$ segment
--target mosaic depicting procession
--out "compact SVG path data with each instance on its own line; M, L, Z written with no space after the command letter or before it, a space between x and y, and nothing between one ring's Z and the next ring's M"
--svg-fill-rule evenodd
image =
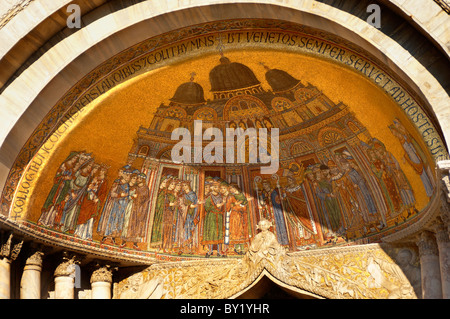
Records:
M402 157L396 156L356 118L350 107L341 102L337 104L311 84L304 84L284 70L272 69L262 63L271 90L266 90L250 68L222 56L210 74L212 99L205 99L203 87L195 82L195 75L180 85L168 103L164 103L158 108L150 125L141 127L134 137L127 161L118 171L110 170L110 163L97 160L100 156L92 150L72 151L54 172L53 185L36 221L37 225L87 241L92 241L133 250L180 256L207 257L238 257L245 254L252 239L258 233L257 224L264 219L271 222L271 229L280 244L291 252L361 241L376 242L380 234L392 230L417 215L422 207L417 206L418 191L430 198L434 194L435 184L426 155L401 118L393 117L388 129ZM179 127L187 128L194 134L195 120L202 120L205 128L214 127L224 131L229 128L279 129L279 171L274 174L262 174L258 163L175 163L170 156L174 143L170 132ZM407 166L421 184L413 184L405 172Z

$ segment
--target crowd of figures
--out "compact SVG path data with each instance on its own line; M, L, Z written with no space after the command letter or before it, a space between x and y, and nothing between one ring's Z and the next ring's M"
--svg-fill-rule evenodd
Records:
M109 167L103 164L96 163L92 155L85 152L72 152L60 166L54 178L54 184L42 208L41 214L37 223L75 236L84 239L92 240L94 230L103 237L103 241L109 239L115 243L130 241L138 248L137 243L142 241L145 236L145 219L147 218L150 198L146 175L128 165L120 169L116 180L110 186L107 179L107 175ZM94 228L98 221L98 227Z
M92 155L84 151L70 153L58 169L53 180L53 185L41 210L37 224L92 241L94 233L101 241L122 246L129 242L138 250L140 242L164 252L174 254L205 254L208 258L216 250L218 256L244 253L255 232L255 226L259 220L264 219L272 223L272 231L276 234L278 242L291 250L297 250L300 246L317 245L336 242L339 238L348 239L359 238L399 223L418 212L416 208L416 196L408 179L394 155L376 137L352 145L344 144L330 152L330 159L305 166L293 160L286 174L286 168L271 176L248 173L253 185L249 189L253 194L247 196L238 184L230 183L220 178L205 176L203 189L193 188L192 182L167 174L160 177L159 185L152 203L146 174L127 165L119 169L118 176L111 184L108 180L108 166L95 161ZM410 166L420 178L427 196L431 197L435 188L430 168L419 146L399 121L395 120L389 128L404 150L403 163ZM200 190L202 197L196 196ZM324 238L319 238L319 231Z
M199 200L196 194L192 189L189 181L182 181L175 177L169 175L162 177L157 197L151 239L152 246L160 248L163 252L198 253L200 245L207 248L206 257L211 257L215 248L218 256L227 256L229 252L240 254L244 253L249 242L251 234L251 227L249 221L248 201L237 184L231 184L219 178L207 177L205 179L203 200Z

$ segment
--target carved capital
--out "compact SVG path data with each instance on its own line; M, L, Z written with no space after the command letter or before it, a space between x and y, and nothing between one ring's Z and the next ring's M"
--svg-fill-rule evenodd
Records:
M23 241L14 244L13 241L13 233L9 234L9 235L7 240L3 242L3 239L1 243L0 256L1 257L8 259L12 261L16 259L18 256L21 250L23 243Z
M440 161L437 163L438 171L438 175L440 178L441 182L442 194L444 199L443 202L447 204L447 208L450 202L450 163L449 159L444 161Z
M93 271L90 281L91 284L97 282L105 282L112 283L112 273L114 269L109 265L102 265L97 268L97 269Z
M42 267L42 263L43 261L42 256L45 254L41 251L35 251L29 256L26 262L26 265L33 265L37 266Z
M423 231L419 236L419 237L416 243L419 249L419 253L420 257L438 255L438 249L435 237L432 232L427 231Z

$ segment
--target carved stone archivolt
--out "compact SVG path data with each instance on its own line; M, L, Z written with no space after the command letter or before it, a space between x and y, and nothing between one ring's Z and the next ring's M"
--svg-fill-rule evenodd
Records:
M235 258L211 260L206 261L202 260L185 261L174 263L154 264L143 271L135 274L114 285L114 299L143 299L154 298L175 299L179 298L188 299L218 299L236 297L255 283L264 274L268 274L293 291L315 295L319 298L348 299L399 298L417 298L420 291L420 271L417 260L417 252L412 248L385 247L377 244L289 253L278 243L274 234L269 231L270 222L262 220L258 226L260 231L254 238L244 258L239 259Z

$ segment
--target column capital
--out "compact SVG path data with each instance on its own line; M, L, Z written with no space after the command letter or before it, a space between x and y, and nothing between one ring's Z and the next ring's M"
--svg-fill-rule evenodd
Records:
M434 234L430 231L422 231L419 235L417 239L416 243L419 249L419 253L420 257L427 256L438 256L438 248Z
M42 267L44 253L43 252L39 250L35 250L30 253L29 256L26 261L26 265L33 265Z
M448 224L446 225L442 220L440 217L438 217L434 226L434 228L436 232L436 239L438 243L446 243L450 242L449 232L448 228Z

